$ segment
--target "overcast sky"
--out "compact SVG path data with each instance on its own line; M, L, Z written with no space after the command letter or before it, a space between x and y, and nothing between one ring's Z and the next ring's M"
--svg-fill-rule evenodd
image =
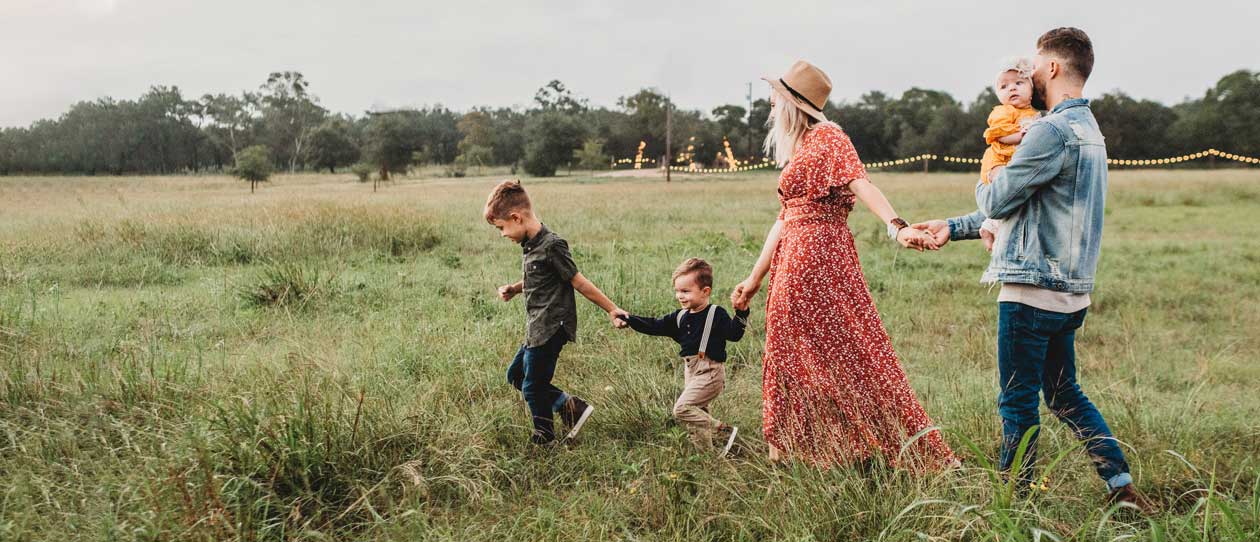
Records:
M538 87L557 78L594 104L614 106L617 98L649 85L669 92L681 107L709 109L724 103L745 103L746 84L752 80L754 97L767 95L759 75L778 74L799 57L821 66L834 80L833 100L851 100L872 89L897 94L914 85L945 90L966 103L990 83L1001 57L1032 52L1037 35L1052 27L1070 25L1084 28L1094 40L1097 64L1086 94L1093 95L1120 88L1132 95L1171 104L1202 93L1224 74L1242 68L1260 71L1260 1L1032 2L791 2L780 1L674 2L407 0L0 0L0 126L25 125L39 118L56 117L73 102L105 96L136 98L152 84L177 85L188 96L256 89L271 71L301 70L326 108L356 114L372 109L441 104L460 110L476 105L527 105Z

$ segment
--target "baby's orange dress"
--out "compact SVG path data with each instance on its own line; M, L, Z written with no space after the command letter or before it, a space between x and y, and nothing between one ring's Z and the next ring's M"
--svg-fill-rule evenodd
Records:
M1019 108L1009 105L999 105L994 107L987 120L988 126L983 135L986 142L989 146L984 155L982 160L981 181L987 184L989 171L999 165L1005 165L1010 162L1016 146L1002 143L997 139L1021 132L1024 128L1024 123L1029 122L1040 114L1035 108Z

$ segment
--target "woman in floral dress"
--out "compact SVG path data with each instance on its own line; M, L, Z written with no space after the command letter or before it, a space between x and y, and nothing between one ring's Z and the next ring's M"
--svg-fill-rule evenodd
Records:
M838 125L827 121L822 111L832 86L822 70L799 60L782 78L766 78L772 88L772 125L765 151L786 164L778 183L782 209L751 275L732 293L732 305L745 308L769 273L763 382L763 430L773 461L793 456L819 467L869 461L879 454L889 464L914 468L938 468L956 464L956 458L919 403L899 362L873 303L846 220L858 199L887 224L890 236L907 248L936 250L931 236L905 225L880 191L870 182L852 143Z

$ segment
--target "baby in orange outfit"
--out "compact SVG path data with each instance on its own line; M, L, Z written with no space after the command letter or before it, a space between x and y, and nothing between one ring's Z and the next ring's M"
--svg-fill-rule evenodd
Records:
M1029 124L1039 117L1039 112L1031 106L1032 88L1032 63L1026 58L1019 57L1005 60L995 82L994 89L1000 102L992 111L987 120L988 126L982 135L989 146L982 159L981 182L990 183L989 174L994 167L1009 163ZM991 251L1000 227L1000 221L987 218L981 228L986 249Z

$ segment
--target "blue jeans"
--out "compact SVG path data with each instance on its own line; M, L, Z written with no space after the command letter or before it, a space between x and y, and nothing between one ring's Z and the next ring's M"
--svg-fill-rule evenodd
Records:
M553 412L559 411L568 399L568 395L551 383L559 355L568 338L564 331L560 331L544 344L533 348L521 347L507 370L507 379L517 390L521 391L531 413L534 430L531 439L536 443L546 443L555 439L554 431Z
M1011 469L1020 441L1028 430L1039 426L1039 393L1044 391L1046 405L1059 419L1069 426L1077 438L1083 441L1100 477L1114 490L1130 483L1129 467L1121 450L1101 414L1081 390L1076 379L1074 342L1076 330L1083 324L1087 309L1068 314L1043 310L1019 303L1003 302L999 304L998 339L998 363L1000 382L999 410L1002 421L1001 469L1007 472ZM1022 481L1032 479L1031 469L1036 453L1036 434L1035 430L1018 475Z

